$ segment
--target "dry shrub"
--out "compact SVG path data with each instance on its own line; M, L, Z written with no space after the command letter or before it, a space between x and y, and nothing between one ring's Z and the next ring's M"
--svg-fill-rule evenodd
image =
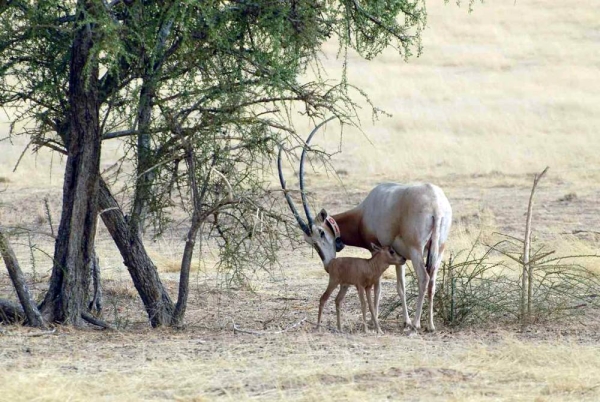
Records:
M501 238L493 245L483 244L478 238L470 248L452 255L440 267L434 304L436 318L448 326L466 326L504 323L511 324L520 322L522 260L520 254L523 250L522 241L513 237L497 234ZM564 320L586 313L589 309L600 307L600 274L580 264L579 259L589 259L591 255L574 255L556 256L553 250L548 250L546 246L533 244L531 260L534 264L534 277L530 316L528 320L532 323L550 320ZM412 270L407 270L407 303L409 308L414 306L417 293L417 283ZM382 308L382 317L385 318L402 305L399 301L395 300Z
M137 299L138 295L137 291L130 282L109 280L104 282L104 290L105 296L114 298L115 299Z

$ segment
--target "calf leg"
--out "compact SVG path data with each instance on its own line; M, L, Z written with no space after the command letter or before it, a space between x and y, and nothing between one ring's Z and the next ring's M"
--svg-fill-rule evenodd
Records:
M340 332L342 331L341 326L341 308L342 302L348 290L349 286L347 285L341 285L337 296L336 297L335 301L336 307L337 323L337 327Z
M317 329L320 329L320 325L321 321L323 307L333 291L337 286L338 284L330 279L329 284L326 290L323 294L320 299L319 308L318 314Z
M365 292L365 288L361 286L357 286L357 289L359 297L361 304L361 309L362 313L363 323L364 332L368 334L368 329L366 321L366 309Z
M366 296L368 305L376 331L380 334L384 334L380 327L379 324L377 315L374 309L373 301L371 297L371 293L372 287L368 287L364 289L366 290Z

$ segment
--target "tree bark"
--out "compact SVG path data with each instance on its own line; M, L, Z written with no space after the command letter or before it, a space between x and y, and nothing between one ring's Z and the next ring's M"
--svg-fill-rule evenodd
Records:
M137 120L138 133L137 156L137 176L133 206L131 211L129 224L132 230L137 230L143 236L145 229L145 222L149 207L148 205L151 195L151 189L155 176L153 168L154 162L154 154L152 148L150 131L152 120L152 115L157 89L158 74L162 68L166 40L170 33L173 21L169 20L162 24L158 34L157 42L152 52L144 52L143 61L145 68L140 91Z
M193 203L194 208L190 227L188 232L181 265L178 298L173 317L173 325L179 327L183 326L184 317L187 304L189 289L189 276L195 243L198 232L202 224L202 219L201 215L202 209L202 201L209 180L210 174L207 175L203 191L199 190L196 178L196 167L193 152L188 144L186 151L186 161L188 169L188 179L192 191Z
M160 279L156 268L146 251L138 230L131 230L121 210L106 184L101 177L100 182L99 204L102 211L101 216L103 221L119 250L136 288L144 304L152 326L157 327L171 324L174 307L170 298Z
M70 130L66 138L67 158L63 189L63 205L57 240L55 245L54 262L50 283L50 287L43 303L42 312L48 320L78 326L84 325L80 314L86 310L89 281L88 267L93 256L93 249L96 230L97 202L101 140L99 124L98 78L99 72L98 64L93 48L96 38L94 23L88 20L95 15L98 2L79 0L77 4L77 19L71 54L69 86Z
M92 260L91 258L90 262L90 266L88 269L91 277L93 293L88 308L92 312L94 312L99 315L102 311L102 299L103 301L102 293L100 265L98 257L94 249Z
M46 326L40 313L30 294L25 278L12 248L2 232L0 230L0 252L7 268L10 277L17 294L27 320L28 325L41 328L45 328Z
M20 322L26 319L25 313L21 307L9 301L4 299L0 299L0 322L11 324Z

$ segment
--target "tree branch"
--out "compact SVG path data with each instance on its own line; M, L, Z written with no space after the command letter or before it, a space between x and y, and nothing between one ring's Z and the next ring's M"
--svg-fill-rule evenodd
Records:
M2 256L8 271L10 277L24 311L27 321L30 326L42 328L46 327L44 320L32 298L24 276L19 266L16 256L4 234L0 230L0 253Z

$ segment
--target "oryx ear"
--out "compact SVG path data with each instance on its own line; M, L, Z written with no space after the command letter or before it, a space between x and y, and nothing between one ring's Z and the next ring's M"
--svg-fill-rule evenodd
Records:
M316 219L317 222L324 222L328 215L325 209L322 209L319 213Z
M339 237L335 239L336 252L339 252L343 250L345 246L341 239Z

